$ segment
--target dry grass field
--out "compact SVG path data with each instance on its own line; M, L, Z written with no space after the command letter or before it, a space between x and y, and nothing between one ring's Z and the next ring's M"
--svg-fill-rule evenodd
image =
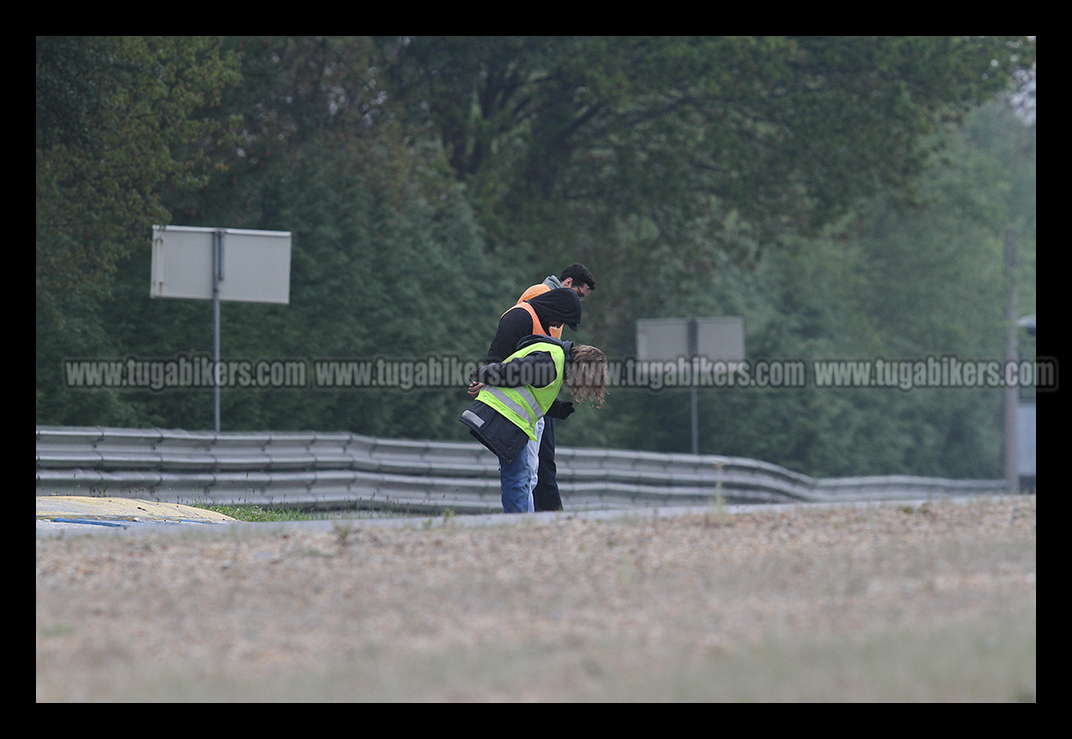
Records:
M459 517L400 526L339 522L316 531L302 525L249 524L220 531L186 531L36 539L36 697L38 701L368 701L382 702L615 701L1035 701L1036 692L1036 498L1026 497L930 502L922 505L800 506L732 513L718 508L683 515L649 512L611 520L583 516L519 517L493 525L469 525Z

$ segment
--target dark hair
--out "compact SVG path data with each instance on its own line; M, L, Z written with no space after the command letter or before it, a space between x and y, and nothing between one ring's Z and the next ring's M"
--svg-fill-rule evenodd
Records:
M595 289L596 285L594 277L589 269L582 264L578 263L574 263L565 268L559 276L560 281L564 281L572 277L574 284L583 283L591 290Z

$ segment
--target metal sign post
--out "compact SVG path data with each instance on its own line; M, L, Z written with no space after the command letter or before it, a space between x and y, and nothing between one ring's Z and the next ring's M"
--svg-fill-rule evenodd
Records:
M288 232L217 228L154 225L152 242L151 297L198 299L213 300L213 343L214 429L220 431L220 397L222 381L220 342L220 301L289 303L292 233Z
M699 455L698 406L698 400L697 379L694 374L690 379L691 436L692 440L692 454ZM688 320L688 344L687 355L690 361L699 354L699 329L696 320Z
M223 231L218 229L213 232L213 310L214 338L213 342L214 352L213 376L214 392L214 430L220 432L221 371L220 364L221 357L220 350L220 284L223 279Z

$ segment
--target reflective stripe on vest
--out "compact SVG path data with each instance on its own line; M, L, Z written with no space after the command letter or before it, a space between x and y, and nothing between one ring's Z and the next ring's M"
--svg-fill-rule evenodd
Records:
M524 403L524 407L504 392L508 389L491 386L485 388L490 394L498 399L512 411L520 417L528 417L534 422L543 416L544 411L530 392L526 387L508 388L519 396Z

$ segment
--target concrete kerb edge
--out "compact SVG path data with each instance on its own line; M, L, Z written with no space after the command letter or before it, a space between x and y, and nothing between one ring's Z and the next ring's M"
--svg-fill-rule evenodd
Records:
M893 500L695 506L635 509L544 512L528 514L488 514L433 516L415 516L403 518L346 518L309 521L277 522L218 522L143 525L135 523L127 526L104 527L91 525L80 528L37 528L37 538L59 538L69 536L171 534L219 536L246 533L268 534L298 531L333 532L385 528L438 529L448 527L474 527L498 525L530 525L569 520L598 521L663 519L704 514L734 515L760 512L852 508L864 510L891 507L917 507L938 502L962 504L1010 500L1036 501L1036 494L1018 495L1001 494L997 495L973 495Z

